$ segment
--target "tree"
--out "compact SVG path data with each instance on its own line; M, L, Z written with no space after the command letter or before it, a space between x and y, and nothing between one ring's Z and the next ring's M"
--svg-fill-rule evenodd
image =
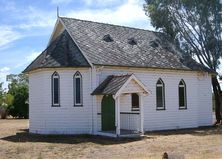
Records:
M151 24L158 30L166 33L175 42L185 55L191 56L197 60L201 64L206 66L216 72L220 63L220 59L222 55L222 30L221 26L222 22L222 5L220 4L220 0L174 0L145 0L144 9L146 13L151 19ZM221 89L218 80L217 75L212 75L212 85L216 103L215 104L216 120L217 118L216 124L221 122L221 118L220 105L221 105L219 97L220 97Z
M2 88L3 83L0 83L0 114L1 118L5 118L4 110L3 103L4 103L3 100L4 96L3 98L4 92L3 86Z
M0 115L2 119L5 119L7 116L8 112L8 108L13 102L13 96L10 94L6 93L2 86L3 84L4 83L0 83Z
M20 74L16 75L12 74L7 76L7 81L9 81L10 82L8 86L8 93L14 96L13 104L9 107L9 114L13 116L14 117L24 118L28 118L28 77L24 74Z
M14 97L12 95L5 92L2 94L2 97L0 101L0 114L2 119L3 119L7 118L8 112L9 105L10 107L13 103Z
M12 95L16 94L16 88L19 86L23 86L28 87L28 79L27 75L23 74L17 74L19 75L15 74L9 74L11 75L7 75L6 80L9 82L8 87L8 93L12 94Z

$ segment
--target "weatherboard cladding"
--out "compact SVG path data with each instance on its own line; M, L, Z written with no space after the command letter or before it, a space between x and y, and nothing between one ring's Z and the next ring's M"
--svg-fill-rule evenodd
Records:
M169 69L179 69L188 70L207 71L212 71L202 66L191 59L187 61L183 58L181 54L172 43L169 42L168 38L162 33L154 32L146 30L127 27L114 25L69 18L59 17L67 29L71 36L71 38L65 30L35 61L25 69L24 73L37 68L52 67L70 67L85 66L89 67L87 60L91 63L95 65L125 66L132 67L164 68ZM114 40L107 42L103 37L108 35ZM128 39L133 39L133 45ZM75 44L73 41L74 38Z
M126 74L128 75L123 75L117 76L111 75L106 78L93 92L92 95L115 95L118 91L124 84L129 78L131 75Z

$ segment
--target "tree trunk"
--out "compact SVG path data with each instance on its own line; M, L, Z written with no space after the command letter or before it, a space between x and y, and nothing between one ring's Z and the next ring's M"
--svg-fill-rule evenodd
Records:
M1 119L6 119L8 115L8 113L6 109L2 108L0 108L0 113Z
M215 100L215 109L216 123L214 124L217 124L221 122L221 109L220 111L221 106L220 97L221 91L219 83L217 79L217 76L212 76L212 83L213 89Z

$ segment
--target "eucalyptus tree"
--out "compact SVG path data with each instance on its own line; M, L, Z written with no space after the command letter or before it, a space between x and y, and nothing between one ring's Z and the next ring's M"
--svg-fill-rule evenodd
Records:
M216 72L218 71L218 68L221 62L220 61L222 54L222 30L221 26L222 22L222 6L219 0L145 0L144 8L146 15L150 17L152 25L158 30L166 33L169 37L175 41L175 42L185 55L189 55L195 59L201 64L206 66ZM214 95L216 100L215 105L217 124L222 120L221 115L220 108L222 103L220 103L220 96L221 90L217 75L218 74L212 75L212 84Z

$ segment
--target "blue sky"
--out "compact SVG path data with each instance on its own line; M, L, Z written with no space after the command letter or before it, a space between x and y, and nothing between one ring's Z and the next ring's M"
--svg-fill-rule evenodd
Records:
M6 75L12 73L19 73L44 50L51 34L56 20L56 7L59 6L60 16L72 17L82 19L102 22L115 24L154 30L153 29L150 24L148 19L143 10L143 0L47 0L49 1L41 0L32 1L28 0L0 0L0 6L2 6L0 12L0 52L1 56L0 63L0 82L5 82Z

